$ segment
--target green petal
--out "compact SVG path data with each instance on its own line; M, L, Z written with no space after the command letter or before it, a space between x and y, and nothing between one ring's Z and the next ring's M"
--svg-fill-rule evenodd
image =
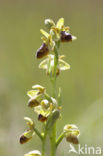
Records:
M49 29L51 29L51 27L55 25L54 21L50 19L45 19L45 23L44 21L46 27Z
M38 90L31 90L27 92L27 95L31 98L38 94Z
M80 132L77 126L73 124L68 124L64 126L64 132L66 137L69 137L71 135L75 136L79 136L80 134Z
M66 70L70 69L70 65L68 63L61 59L59 59L59 66L60 70Z
M56 28L57 27L59 29L61 29L64 24L64 18L60 18L57 22Z
M34 134L35 133L31 130L29 130L25 132L24 131L23 135L28 138L31 138Z
M32 89L39 91L41 93L43 93L45 89L43 86L39 85L35 85L31 87L34 88Z
M42 29L40 29L40 31L47 39L49 36L49 34L45 31Z
M48 58L44 60L39 64L39 68L42 69L48 69Z
M38 94L40 95L37 95L29 99L28 104L28 106L32 108L38 106L43 98L43 94Z
M26 120L28 125L31 127L35 124L34 123L31 118L27 117L24 117L24 120Z
M46 117L48 117L48 116L51 112L51 110L49 109L43 109L43 107L42 106L38 106L34 108L34 111L39 115L40 114Z

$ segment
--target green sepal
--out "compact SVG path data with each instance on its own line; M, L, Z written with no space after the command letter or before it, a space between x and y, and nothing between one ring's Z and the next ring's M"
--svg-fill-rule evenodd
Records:
M32 86L33 89L39 91L41 93L42 93L46 90L45 89L43 86L39 85L36 85Z
M36 133L32 130L28 130L24 132L23 135L28 138L30 138Z
M46 27L50 30L52 26L55 26L55 24L53 20L49 19L45 19L45 23L44 21Z
M35 126L34 123L31 118L27 117L23 117L25 118L23 119L27 121L27 124L30 128L31 129Z
M42 34L43 35L48 39L49 35L47 32L42 29L40 29L40 31Z
M42 69L46 69L47 71L48 67L48 58L44 60L39 64L39 68Z
M60 29L64 26L64 18L60 18L57 22L56 26L59 30Z
M37 90L31 90L27 92L27 95L31 98L37 95L39 91Z
M61 59L59 59L59 66L60 70L69 70L70 69L70 65L68 63Z

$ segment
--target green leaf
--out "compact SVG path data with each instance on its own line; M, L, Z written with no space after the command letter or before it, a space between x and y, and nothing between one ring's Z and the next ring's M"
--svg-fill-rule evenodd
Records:
M56 27L59 29L61 29L64 24L64 18L60 18L57 23Z
M47 39L49 36L49 34L45 31L42 29L40 29L40 31Z
M36 150L32 151L24 155L25 156L41 156L41 155L40 151Z
M27 95L31 98L38 94L38 90L31 90L27 92Z
M61 59L59 59L59 66L60 70L69 70L70 69L70 65L68 63Z

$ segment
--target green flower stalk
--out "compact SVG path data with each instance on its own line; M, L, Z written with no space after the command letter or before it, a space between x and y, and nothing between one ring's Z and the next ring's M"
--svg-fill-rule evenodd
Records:
M79 138L80 132L77 126L73 124L69 124L65 125L60 135L58 137L56 133L57 131L56 123L59 120L61 116L62 102L62 95L60 87L58 94L56 91L56 82L57 78L61 73L62 71L70 69L70 65L66 62L64 60L65 55L60 55L59 52L60 45L65 42L71 42L76 39L76 37L70 34L70 28L64 26L64 20L65 19L61 18L57 21L56 25L53 20L49 19L45 19L45 25L48 30L48 32L47 32L42 29L40 31L43 36L41 38L43 42L39 49L37 50L36 54L36 58L39 59L45 58L44 59L39 65L39 68L45 70L47 75L50 79L52 86L52 95L48 95L46 88L40 85L34 85L31 90L26 93L29 97L28 103L28 107L34 110L34 111L37 115L38 122L41 122L42 128L43 126L42 131L40 131L36 128L36 124L35 123L31 118L27 117L23 118L27 121L28 128L20 137L20 144L23 144L31 140L35 135L35 134L40 138L42 145L41 152L37 150L34 150L24 155L25 156L45 156L46 154L45 146L47 135L49 136L51 149L50 150L50 155L52 156L56 156L56 151L58 146L65 137L66 141L70 143L77 144L79 143L78 136Z

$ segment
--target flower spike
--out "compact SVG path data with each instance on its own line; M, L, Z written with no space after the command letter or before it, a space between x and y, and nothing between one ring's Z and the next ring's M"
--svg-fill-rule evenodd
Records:
M32 108L36 114L37 116L37 120L41 125L42 123L42 128L40 132L38 128L37 128L34 122L31 118L27 117L23 118L27 121L27 128L21 135L19 139L20 144L24 144L31 140L34 134L36 134L40 139L42 143L42 152L38 151L39 150L34 150L25 154L24 156L45 156L46 154L45 148L47 135L49 136L51 147L50 152L51 150L51 154L48 155L56 156L56 150L58 146L65 136L67 142L75 144L79 144L79 138L80 132L77 126L72 124L69 124L65 125L61 133L57 138L57 134L56 127L57 120L61 119L61 112L63 104L61 87L60 89L59 87L59 92L57 93L56 85L56 81L57 77L61 74L61 72L66 70L70 70L70 65L66 62L64 60L65 55L60 55L59 50L61 44L65 42L67 43L71 42L77 38L70 33L70 28L64 24L64 18L60 18L55 24L53 20L51 19L46 19L44 22L45 26L47 29L47 31L40 29L42 42L41 46L37 50L35 55L37 59L41 59L45 57L45 59L39 64L39 68L45 70L47 75L50 79L52 86L52 96L48 94L46 88L40 85L33 85L31 90L26 93L29 97L28 103L28 107Z

